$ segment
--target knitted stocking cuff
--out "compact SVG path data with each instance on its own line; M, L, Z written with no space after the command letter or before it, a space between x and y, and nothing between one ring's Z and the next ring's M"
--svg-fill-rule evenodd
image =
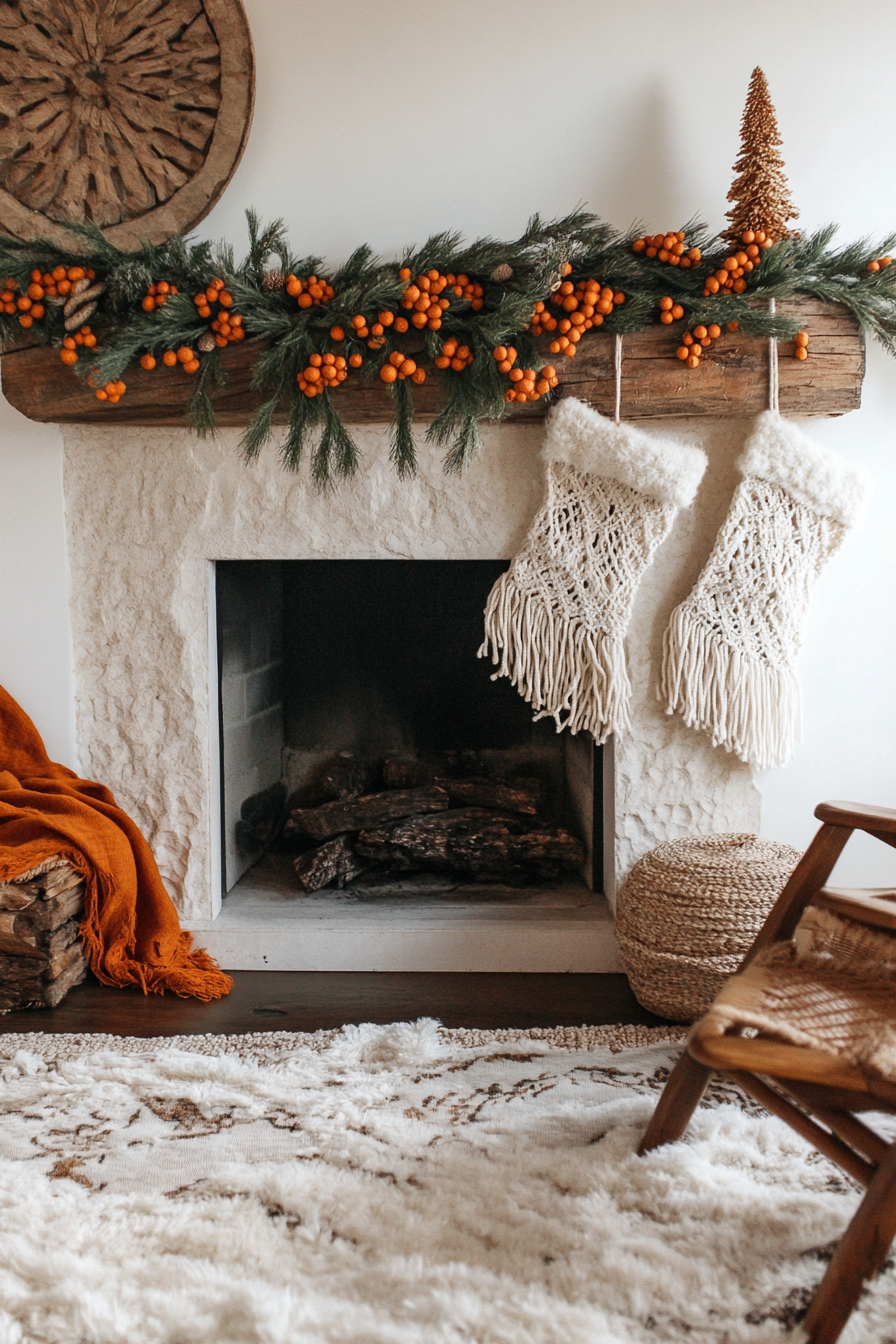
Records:
M811 590L824 562L840 547L847 529L858 522L870 491L865 471L811 442L798 428L772 411L759 416L738 466L743 476L710 556L691 593L672 614L665 636L661 691L667 713L680 712L688 725L710 732L714 742L761 769L781 765L789 759L800 737L801 701L796 671Z
M478 653L499 665L493 679L506 675L536 711L535 718L553 717L558 731L587 729L602 743L610 733L629 726L628 707L630 692L623 641L637 587L656 549L667 534L678 508L691 501L707 464L702 451L667 437L651 436L629 425L617 425L577 400L563 399L549 419L543 456L547 469L547 498L512 565L493 588L485 612L485 640Z

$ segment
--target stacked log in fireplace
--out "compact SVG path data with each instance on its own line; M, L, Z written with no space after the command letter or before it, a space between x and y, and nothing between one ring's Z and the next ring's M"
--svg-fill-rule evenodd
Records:
M483 772L481 762L463 753L446 753L434 759L394 758L370 762L344 754L312 785L289 796L281 783L245 801L237 833L239 846L248 853L270 849L295 853L294 866L299 886L308 894L329 887L342 887L363 876L368 880L431 871L454 874L460 881L516 885L559 880L564 873L581 870L585 850L579 839L546 819L546 786L540 778Z

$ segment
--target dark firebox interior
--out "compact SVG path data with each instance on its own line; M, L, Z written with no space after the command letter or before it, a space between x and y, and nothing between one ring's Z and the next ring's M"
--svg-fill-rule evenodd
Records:
M459 774L539 775L547 786L546 820L581 833L569 791L566 734L557 734L552 719L533 722L532 710L506 678L493 681L491 659L476 657L483 638L483 613L492 586L509 565L506 560L302 560L267 562L218 562L219 583L228 577L220 571L247 571L259 565L277 566L282 597L282 683L284 744L288 753L348 753L373 761L391 755L431 757L454 752ZM600 854L594 855L595 873L600 873ZM598 786L593 806L601 807Z

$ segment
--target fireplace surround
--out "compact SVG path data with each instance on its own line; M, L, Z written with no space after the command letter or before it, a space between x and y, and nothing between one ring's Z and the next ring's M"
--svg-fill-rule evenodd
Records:
M215 563L220 561L375 560L495 561L513 556L541 500L540 425L486 427L481 454L461 477L443 475L439 452L419 443L419 477L401 482L389 463L388 431L371 425L356 431L365 462L358 477L330 494L317 494L305 473L285 473L273 448L250 468L239 459L237 430L202 439L186 430L79 426L65 427L64 485L74 653L76 736L80 772L108 784L145 832L186 927L229 967L285 969L619 970L610 914L618 884L638 857L663 839L715 831L759 829L759 798L748 767L662 711L654 695L659 649L667 614L686 593L706 556L736 480L734 462L743 441L744 424L729 422L657 422L702 445L711 464L693 509L683 512L640 587L627 643L633 690L631 733L607 744L602 763L605 897L558 909L545 903L483 912L468 904L421 911L326 908L327 902L257 898L239 910L223 900Z

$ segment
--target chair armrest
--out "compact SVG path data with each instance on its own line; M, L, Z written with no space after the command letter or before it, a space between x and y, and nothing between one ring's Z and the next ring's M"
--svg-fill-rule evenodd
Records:
M871 889L823 887L812 898L811 904L827 910L842 917L864 925L896 933L896 889L877 888Z
M896 810L858 803L838 801L820 803L816 808L814 814L817 819L827 824L847 827L863 831L896 836Z

